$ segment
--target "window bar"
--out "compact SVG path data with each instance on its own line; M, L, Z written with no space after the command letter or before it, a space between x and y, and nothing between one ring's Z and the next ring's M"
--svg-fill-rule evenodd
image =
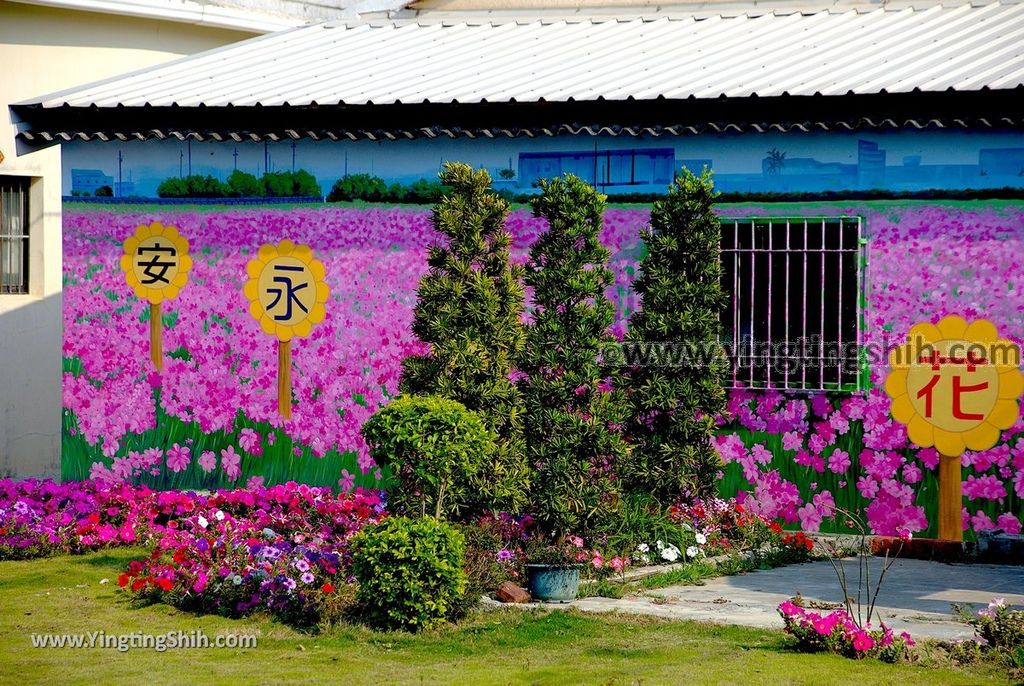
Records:
M767 319L768 327L766 369L766 387L770 388L772 385L772 357L774 354L774 349L772 345L772 328L773 324L772 313L773 289L772 285L774 254L773 251L773 244L774 222L769 221L767 225L768 235L768 251L767 255L768 263L768 279L767 292L768 296Z
M749 370L749 387L754 387L754 306L756 275L756 239L755 230L756 222L752 219L750 222L750 235L751 239L750 248L750 261L751 267L750 290L750 315L749 319L750 341L748 362Z
M843 294L843 263L845 255L845 240L844 242L845 223L844 219L840 217L839 224L839 251L837 252L838 268L838 291L837 314L837 348L836 352L838 368L837 373L837 388L842 389L842 383L843 369L845 365L845 357L842 342L842 324L843 314L842 310Z
M854 252L856 269L855 273L857 302L855 321L857 365L857 371L855 375L856 387L860 391L864 386L864 372L865 362L862 351L862 319L863 313L862 300L867 279L867 256L863 241L865 241L863 235L864 229L862 217L857 217L856 245Z
M803 222L804 234L802 253L803 257L802 282L802 312L801 335L801 343L802 353L806 350L807 334L807 308L808 264L807 259L808 247L809 227L806 218ZM802 360L801 367L801 388L807 389L807 377L806 360Z
M784 305L785 325L785 333L784 340L787 342L785 347L787 358L785 362L783 371L784 375L783 384L784 388L788 388L788 380L789 370L791 362L790 358L793 354L789 337L789 312L790 290L790 251L791 247L790 232L790 221L787 217L786 221L785 278L785 301Z
M825 291L825 264L826 254L825 249L826 227L826 222L823 217L821 224L820 284L819 355L819 388L824 390L824 350L825 346L824 335L825 313L824 297Z
M733 313L732 386L736 387L738 380L738 369L740 361L740 350L739 346L740 324L739 281L739 252L738 219L734 224L734 233L732 250L734 259L733 270L733 287L732 291L733 305Z

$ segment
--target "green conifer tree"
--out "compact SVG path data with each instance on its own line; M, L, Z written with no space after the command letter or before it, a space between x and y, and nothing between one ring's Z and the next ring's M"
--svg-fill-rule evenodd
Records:
M720 314L727 302L721 283L720 223L713 210L715 195L710 172L706 169L699 177L686 170L676 178L667 196L653 205L650 229L642 233L648 252L641 264L641 274L633 285L642 300L642 309L632 315L627 340L639 346L683 346L683 359L671 360L671 356L647 355L647 362L631 367L627 384L632 410L627 432L634 445L628 477L630 490L668 501L683 496L709 496L715 492L720 459L712 443L716 417L725 411L726 395L722 384L728 365L720 344Z
M522 429L522 397L509 376L522 351L525 333L521 319L524 309L523 268L510 263L511 236L503 229L509 203L492 191L489 174L464 164L447 163L440 176L442 184L451 188L433 208L432 225L448 239L447 244L431 246L428 258L429 272L420 282L412 329L417 336L431 347L427 354L405 359L400 387L403 393L432 394L460 402L469 409L479 413L498 438L495 451L478 482L478 497L472 505L475 510L504 509L516 511L525 504L529 476L525 460Z
M531 201L534 215L546 219L549 227L532 246L524 280L533 290L533 320L527 331L527 343L520 369L525 375L520 384L525 399L527 455L534 472L531 495L532 511L549 534L559 539L569 532L586 535L606 521L619 504L618 470L628 450L617 428L623 419L620 399L604 386L605 378L599 359L604 346L615 341L608 332L615 319L614 307L604 293L615 281L606 264L610 253L599 241L605 197L579 178L570 175L541 183L542 194Z

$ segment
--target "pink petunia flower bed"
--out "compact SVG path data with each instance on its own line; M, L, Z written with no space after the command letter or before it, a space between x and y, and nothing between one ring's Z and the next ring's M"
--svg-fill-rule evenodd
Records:
M131 562L117 583L136 597L162 601L189 610L237 616L260 610L294 623L316 621L332 608L352 583L349 541L362 527L385 517L383 500L377 492L365 491L337 495L330 489L289 482L269 487L223 490L206 495L183 491L154 491L145 486L89 482L17 481L0 480L0 559L21 559L126 546L145 546L152 553Z
M426 270L426 247L437 239L424 208L328 208L252 209L200 212L161 211L145 214L104 211L65 212L64 379L65 434L62 470L64 478L143 482L159 488L218 488L298 481L347 489L375 485L381 476L358 432L364 420L396 394L402 358L423 349L409 331L417 282ZM876 533L926 532L934 515L936 454L909 448L904 429L890 420L886 395L877 388L858 394L810 395L780 391L731 393L731 421L722 425L718 443L725 465L720 486L723 497L737 496L749 511L813 531L828 526L832 506L864 510ZM864 319L866 343L895 344L915 322L955 314L992 319L1008 337L1019 339L1024 328L1024 207L1019 203L985 204L880 203L861 206L846 203L800 207L723 207L726 215L864 214L868 236ZM247 261L260 244L285 238L310 244L324 262L332 292L326 321L294 346L294 418L284 423L276 414L275 345L249 316L241 289ZM190 240L195 263L189 286L164 308L166 366L158 378L148 366L148 309L132 296L119 269L120 242L139 224L155 220L176 225ZM993 450L964 456L964 529L1020 531L1024 496L1024 422L1016 423ZM611 250L616 283L610 292L619 313L614 333L623 335L629 315L640 306L631 289L643 252L637 237L649 214L644 209L609 209L601 238ZM545 226L522 209L508 218L518 261ZM885 371L884 362L871 367L872 382L878 385Z

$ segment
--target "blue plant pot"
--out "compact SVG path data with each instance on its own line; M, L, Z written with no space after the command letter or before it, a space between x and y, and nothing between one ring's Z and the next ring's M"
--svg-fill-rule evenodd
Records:
M546 602L569 603L577 598L580 584L580 565L564 565L560 566L541 564L525 564L530 592L534 600Z

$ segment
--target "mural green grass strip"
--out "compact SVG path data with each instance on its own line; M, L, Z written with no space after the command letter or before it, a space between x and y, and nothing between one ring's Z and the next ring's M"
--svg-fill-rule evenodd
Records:
M353 487L379 488L387 482L387 475L383 473L379 482L374 473L362 474L358 466L355 451L330 451L322 458L314 456L309 448L294 442L286 433L264 422L252 422L240 412L235 422L235 432L204 431L197 422L184 422L180 418L167 415L158 403L156 427L142 433L128 433L122 437L118 455L144 451L155 446L187 446L192 454L188 467L178 472L171 471L167 466L165 453L159 464L159 474L142 473L132 480L159 490L184 489L212 490L243 485L252 477L262 477L267 485L291 481L339 489L339 476L343 469L354 476ZM79 480L89 478L91 466L98 459L96 446L89 446L78 427L77 418L70 410L65 410L63 417L62 459L61 476L62 480ZM262 455L254 458L239 448L237 436L245 428L254 429L262 438ZM221 467L221 452L231 447L242 457L239 477L234 480L229 479ZM212 451L216 457L216 467L208 472L199 465L199 458L204 451ZM65 371L74 370L75 360L65 360ZM272 432L275 437L274 445L268 445L267 437Z

